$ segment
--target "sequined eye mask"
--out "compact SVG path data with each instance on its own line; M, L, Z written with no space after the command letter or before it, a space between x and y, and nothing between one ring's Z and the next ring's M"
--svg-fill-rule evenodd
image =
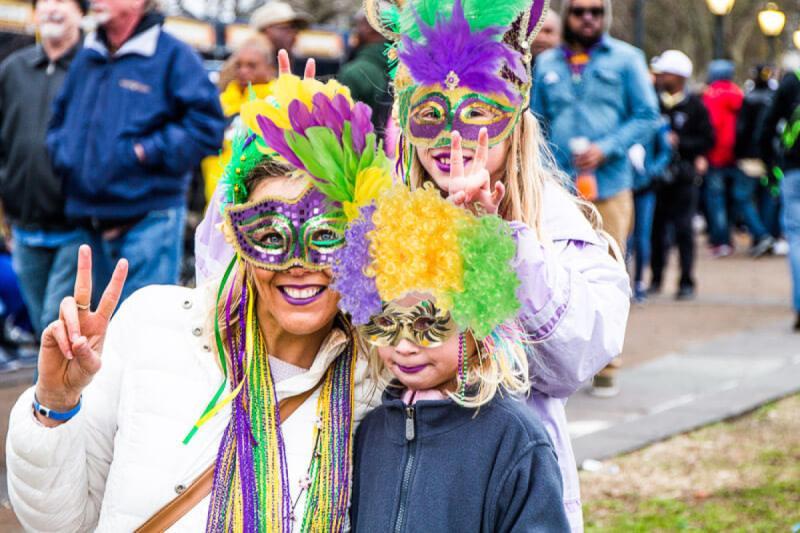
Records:
M450 313L441 311L432 301L423 301L412 307L405 307L389 302L383 305L381 314L372 317L367 324L358 326L358 330L367 341L376 346L397 346L402 339L406 339L419 346L430 348L436 347L445 343L457 333L458 328Z
M277 197L266 197L246 204L230 206L225 209L225 217L235 236L234 247L245 260L262 269L278 271L298 266L314 270L323 270L331 267L334 252L345 245L343 229L346 221L342 213L331 212L326 203L326 196L312 187L308 187L294 200Z
M409 104L409 115L405 121L405 134L413 145L434 148L449 146L452 132L457 131L461 134L463 147L473 148L477 146L480 129L487 128L490 146L498 144L507 138L515 126L519 118L520 109L510 104L506 98L494 95L499 99L462 89L439 91L435 88L414 91L412 96L400 96L414 101Z

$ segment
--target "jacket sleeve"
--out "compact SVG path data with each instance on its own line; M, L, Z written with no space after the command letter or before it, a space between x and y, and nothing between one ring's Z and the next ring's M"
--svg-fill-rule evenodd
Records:
M32 407L34 388L29 389L19 398L11 413L6 447L9 497L18 518L27 531L61 531L80 532L93 530L97 525L109 470L113 455L113 443L117 428L117 414L122 376L122 364L115 347L124 346L119 314L112 322L105 343L102 368L84 391L82 409L74 418L56 428L46 428L35 419Z
M713 147L715 140L715 136L708 111L704 103L698 99L697 105L692 120L693 125L690 132L679 137L679 150L691 157L695 157L706 153Z
M629 279L625 268L609 255L607 245L565 193L548 193L551 189L546 189L545 202L554 216L545 216L545 230L553 240L553 246L544 246L533 231L520 223L513 223L518 246L517 255L512 265L522 283L518 291L522 308L518 316L535 343L529 357L532 388L554 397L565 398L571 395L622 351L629 308Z
M184 174L197 165L206 156L218 154L221 149L225 127L225 123L217 90L209 79L195 51L179 48L170 64L169 93L173 108L177 110L176 118L165 124L162 128L139 140L146 155L145 166L156 170L163 170L173 175Z
M569 532L570 528L563 503L563 492L561 475L555 453L548 443L531 443L501 482L492 502L493 508L489 515L494 525L491 530L500 533L552 533Z
M664 128L660 128L653 140L653 145L655 153L652 159L649 159L646 165L646 171L649 176L654 177L660 176L668 166L672 159L673 151L668 138L669 129Z
M53 171L58 177L63 178L63 165L60 163L61 159L59 152L59 138L66 116L67 104L71 98L74 85L74 78L79 75L82 63L82 54L79 52L68 71L61 89L51 105L51 109L52 113L46 136L46 147Z
M779 88L769 108L766 113L761 129L759 144L763 160L769 166L774 163L776 156L773 145L773 141L777 134L777 128L778 122L782 119L788 119L795 110L792 106L793 96L800 88L800 81L796 75L791 73L786 75Z
M627 112L627 118L610 134L598 141L599 146L607 158L624 157L631 146L636 143L648 143L658 128L659 114L657 99L654 88L650 80L643 54L637 51L635 55L631 55L628 68L626 72L626 83L625 92Z
M539 120L545 133L549 128L549 122L550 118L547 114L546 101L546 88L542 78L541 69L541 59L534 68L534 72L532 75L534 82L532 85L530 99L530 110L535 117Z

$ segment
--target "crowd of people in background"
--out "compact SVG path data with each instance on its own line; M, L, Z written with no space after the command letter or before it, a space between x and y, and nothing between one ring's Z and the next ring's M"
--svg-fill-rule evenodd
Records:
M92 243L96 287L104 287L116 258L127 257L133 262L123 298L138 288L153 283L193 282L181 256L193 256L192 233L209 204L222 170L230 158L231 139L242 104L269 96L277 77L276 50L292 51L299 32L308 28L313 18L283 2L271 2L256 9L249 20L253 33L229 57L212 84L195 51L162 30L163 17L153 0L99 0L91 5L100 14L98 31L83 35L79 22L89 8L87 1L36 0L34 14L40 42L7 57L0 68L0 139L2 158L1 191L6 225L0 258L0 316L3 320L0 370L35 365L35 339L58 314L60 301L70 293L79 243ZM732 231L744 231L751 237L749 255L790 254L795 288L800 286L800 193L792 193L798 164L795 123L800 77L767 64L755 65L743 89L734 81L736 65L724 59L711 62L702 81L692 60L680 50L667 50L647 62L643 52L609 35L613 7L608 0L563 1L561 14L551 10L530 50L535 66L530 106L542 124L552 152L551 163L601 215L604 227L629 261L634 303L664 291L664 273L673 246L678 250L680 276L674 297L683 301L695 297L696 231L706 229L709 255L718 259L733 253ZM351 49L336 78L373 109L372 122L392 153L396 133L384 36L372 29L362 9L352 18ZM615 378L622 359L617 358L593 380L597 396L612 396L619 390ZM149 84L134 82L125 73L147 68ZM800 289L794 289L794 310L800 311Z

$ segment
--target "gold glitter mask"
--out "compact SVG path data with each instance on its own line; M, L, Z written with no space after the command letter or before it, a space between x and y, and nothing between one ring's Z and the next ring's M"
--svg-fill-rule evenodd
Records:
M457 333L458 327L449 312L442 312L432 301L422 301L412 307L404 307L391 302L384 303L381 315L371 317L370 322L357 328L359 332L367 341L376 346L397 346L402 339L406 339L419 346L430 348L436 347L445 343Z

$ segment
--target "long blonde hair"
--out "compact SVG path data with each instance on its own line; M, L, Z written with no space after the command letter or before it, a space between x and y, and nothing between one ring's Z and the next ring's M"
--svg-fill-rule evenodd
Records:
M536 232L540 240L547 243L548 239L543 229L542 218L543 206L542 201L544 188L549 184L573 190L572 183L568 175L559 169L550 149L545 142L538 121L528 109L521 114L519 123L511 134L502 181L506 188L506 193L499 207L499 213L505 220L522 222ZM612 254L620 261L621 255L617 243L603 228L602 220L595 206L571 194L575 203L594 229L601 233L611 248ZM421 187L425 182L434 182L421 163L419 157L413 157L410 165L409 180L412 190Z

